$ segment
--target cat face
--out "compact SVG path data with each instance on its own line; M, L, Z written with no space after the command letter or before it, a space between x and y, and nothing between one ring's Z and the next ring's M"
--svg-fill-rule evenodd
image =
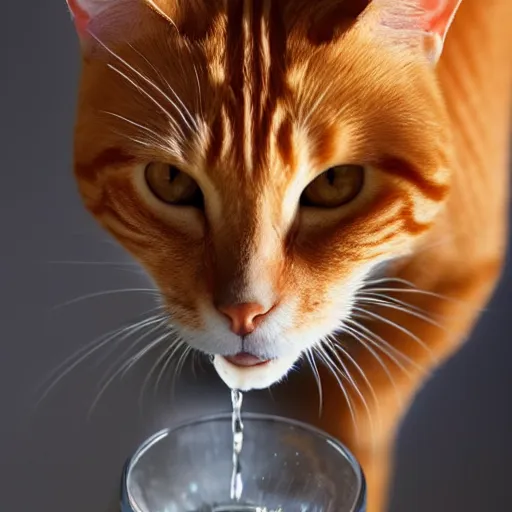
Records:
M215 356L215 368L230 386L245 389L266 387L281 379L307 350L341 329L351 313L357 292L377 265L407 254L429 229L449 190L450 136L433 69L418 35L417 19L408 8L398 12L379 9L367 2L305 2L286 0L258 2L194 1L83 0L70 2L81 38L84 58L75 144L75 169L80 191L89 210L141 263L159 287L173 325L192 347ZM402 29L407 21L414 37Z

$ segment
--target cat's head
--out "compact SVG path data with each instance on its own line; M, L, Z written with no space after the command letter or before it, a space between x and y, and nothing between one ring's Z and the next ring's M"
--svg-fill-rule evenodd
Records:
M343 0L69 0L84 53L75 148L75 172L86 205L96 218L140 261L157 284L176 328L191 346L215 357L216 370L229 385L244 389L266 387L281 379L305 352L340 329L353 310L354 296L377 265L408 253L416 241L429 230L449 191L451 134L433 68L458 1Z

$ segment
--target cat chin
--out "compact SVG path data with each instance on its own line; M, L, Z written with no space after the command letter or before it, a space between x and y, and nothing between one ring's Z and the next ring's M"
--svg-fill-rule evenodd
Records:
M293 367L298 357L283 357L271 360L265 364L251 367L240 367L233 364L228 361L222 356L216 355L213 362L214 367L218 374L228 387L243 391L247 391L267 388L277 383L283 379Z

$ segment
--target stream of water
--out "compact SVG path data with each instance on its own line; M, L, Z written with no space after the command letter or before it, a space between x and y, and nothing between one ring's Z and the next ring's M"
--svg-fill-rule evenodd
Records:
M242 496L244 486L243 481L241 459L241 454L243 446L244 434L244 428L241 416L241 411L243 400L243 395L241 391L237 390L231 390L232 410L232 431L233 441L232 470L230 494L231 500L238 502L234 504L216 506L210 512L284 512L280 509L278 510L271 510L265 507L239 504Z
M243 429L244 429L241 416L241 409L243 401L243 395L241 391L237 390L231 390L232 408L232 423L233 445L233 464L230 495L232 500L240 501L243 490L243 482L241 462L240 458L243 445Z

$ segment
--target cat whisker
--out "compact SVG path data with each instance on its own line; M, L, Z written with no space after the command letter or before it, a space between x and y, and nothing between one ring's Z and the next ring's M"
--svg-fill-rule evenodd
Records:
M319 105L322 103L326 96L330 91L333 85L331 82L326 88L318 97L314 104L311 107L308 113L304 118L302 114L301 113L302 120L300 121L301 125L305 127L312 116L316 111Z
M184 44L187 49L189 53L190 59L190 63L192 64L195 76L196 82L197 97L199 104L199 111L203 120L205 118L204 114L203 99L201 83L199 76L198 68L195 62L195 56L192 50L190 43L184 40ZM201 130L196 120L196 125L198 129L198 133ZM183 69L183 63L180 61L184 74L187 72ZM209 131L210 129L208 126L207 128Z
M445 301L459 303L463 302L455 298L420 289L402 288L388 287L390 288L376 288L372 287L362 288L362 291L366 291L392 293L402 293L415 294L427 296L439 299Z
M98 384L101 387L104 382L108 381L112 374L115 370L118 365L119 361L123 361L123 360L129 353L149 336L156 332L168 322L167 318L160 317L156 322L153 322L145 327L150 327L152 328L138 336L135 341L131 342L125 350L119 355L114 363L109 366L100 380ZM141 330L139 329L137 332Z
M330 336L328 342L328 347L333 356L338 361L353 388L359 397L367 414L369 429L370 427L371 445L374 451L377 447L377 443L375 422L374 415L363 393L360 389L344 361L336 349L336 343ZM362 372L363 379L367 385L374 401L375 409L377 414L378 430L380 431L382 427L382 417L380 408L380 404L374 390L362 369L359 366L358 371ZM347 351L341 351L344 355Z
M147 3L151 5L156 12L170 23L176 30L179 34L179 30L176 24L157 4L154 0L145 0Z
M167 326L169 331L160 336L155 340L151 342L145 347L132 357L129 363L122 371L121 375L121 379L124 379L129 371L147 354L156 347L168 339L174 332L171 326Z
M182 152L180 147L176 140L172 139L166 140L165 144L161 142L147 136L146 135L146 139L138 138L140 137L129 136L124 133L120 132L116 130L111 130L117 135L126 139L131 143L137 144L153 152L155 149L159 149L163 153L167 154L168 153L173 155L177 159L182 159Z
M175 399L176 384L182 370L184 364L188 356L191 352L192 348L183 341L178 347L175 353L179 352L180 350L184 350L178 357L176 361L174 361L174 365L171 365L174 354L170 357L167 363L167 372L172 366L174 369L172 373L172 378L170 388L171 393L170 397L171 401Z
M379 423L379 429L380 429L382 422L381 406L374 388L366 374L362 368L344 347L339 343L332 341L332 351L339 351L344 356L352 363L356 370L361 376L364 382L369 390L376 408L377 416Z
M195 131L174 101L159 87L147 77L110 48L94 34L91 32L91 36L112 56L137 76L158 92L175 108L184 122L191 131ZM169 117L181 133L182 136L185 140L185 135L180 126L169 112L150 94L143 88L133 80L120 70L111 64L107 66L122 76L141 92L145 95Z
M323 392L321 380L320 376L311 348L308 348L304 353L305 357L309 364L313 373L317 386L319 398L319 417L321 417L323 408Z
M148 288L124 288L126 289L110 290L100 292L96 292L84 295L70 300L60 304L52 308L52 310L56 310L73 305L80 302L96 298L120 294L137 293L147 293L151 294L158 295L157 290Z
M346 322L351 324L353 328L357 328L360 335L365 339L384 353L388 357L411 379L412 375L402 363L408 364L420 372L425 371L415 360L409 357L377 334L360 323L351 319L346 320Z
M160 355L152 366L143 382L141 390L140 399L145 392L145 391L153 375L161 364L165 361L171 351L172 352L176 347L180 345L180 338L176 338L176 339L172 341L169 345Z
M351 376L346 364L344 363L342 357L336 352L341 352L341 355L345 357L353 365L367 387L370 393L375 406L380 423L382 417L380 409L380 404L375 390L366 374L361 367L344 347L332 336L328 336L327 341L330 349L334 356L340 363L345 372L349 376Z
M163 94L178 112L186 124L190 131L199 131L199 127L196 120L192 115L190 111L173 88L161 73L143 54L128 42L129 47L134 51L147 63L164 83L165 85L172 94L183 110L183 112L175 102L170 98L157 86L150 81L151 84L162 94ZM184 112L193 126L193 128L185 118Z
M353 309L362 312L371 317L395 328L406 335L413 340L419 345L428 353L434 363L436 359L431 348L417 336L413 333L399 324L396 323L383 316L371 311L366 310L357 306L353 306Z
M164 361L156 380L154 390L155 388L155 394L157 393L159 386L165 374L170 368L174 358L177 353L185 346L186 342L180 337L175 345L173 345L173 350L169 353L168 351L165 361ZM175 387L171 386L171 394L172 392L171 399L175 398L174 397L174 388Z
M366 374L362 368L357 362L356 360L350 353L343 345L343 344L332 335L331 334L328 338L332 350L336 350L341 352L355 368L361 376L370 391L373 399L376 406L378 406L378 399L374 389L371 383ZM344 324L342 328L344 330Z
M116 133L116 134L127 139L128 141L132 143L137 144L147 149L147 148L151 148L153 146L158 147L159 145L154 143L149 140L144 140L140 138L136 137L128 136L120 132L116 131L113 132Z
M154 137L153 141L161 141L163 148L163 143L165 143L165 139L159 134L157 132L146 126L136 122L126 117L121 115L114 112L102 110L101 113L111 116L115 118L123 121L130 125L135 127L145 132Z
M338 369L321 345L316 345L313 349L320 360L327 368L331 373L335 379L346 401L348 407L355 436L358 437L357 421L354 404L342 380L349 380L342 371Z
M193 348L186 344L183 352L179 358L176 365L176 370L173 376L172 386L173 391L176 387L176 383L179 379L184 367L184 365L188 357L192 352Z
M426 290L420 288L410 281L404 279L391 277L386 278L381 278L365 281L364 285L360 290L366 290L390 292L405 293L419 294L436 298L446 301L463 304L466 302L456 298ZM390 286L383 288L376 288L375 285L385 284L390 282ZM393 283L405 285L408 288L400 288L391 286Z
M199 351L195 350L193 352L192 350L191 365L191 371L194 378L197 379L197 367L198 365L201 369L201 363Z
M204 118L204 112L202 94L202 90L197 67L193 62L193 67L196 80L197 90L199 102L199 110L202 118Z
M347 380L361 401L367 415L372 435L372 437L374 436L375 428L374 420L372 412L364 395L351 374L343 360L333 347L332 341L327 338L324 342L327 347L321 347L324 357L328 357L334 368L338 371L340 375ZM340 366L336 367L336 362Z
M403 399L395 380L391 372L388 367L378 353L373 349L371 345L375 343L369 343L365 340L368 338L364 336L357 330L357 326L353 328L347 325L344 325L344 329L360 343L374 358L381 367L385 373L394 389L398 403L402 404Z
M182 159L182 152L179 143L173 138L156 137L147 132L147 131L143 133L145 138L137 137L122 132L112 128L111 131L120 137L127 139L128 142L140 145L144 148L154 151L154 149L158 149L164 153L170 153L177 159Z
M108 388L117 376L121 375L121 379L124 378L128 371L148 353L170 336L169 331L150 343L127 361L106 381L100 389L89 410L88 414L88 418L91 417L97 405Z
M142 87L136 82L127 75L112 64L108 64L109 68L118 74L131 84L135 89L148 98L151 102L157 106L159 110L163 112L177 132L179 132L180 137L182 142L186 140L185 134L183 130L179 124L169 112L166 108L161 105L157 100Z
M98 367L112 355L123 342L146 328L152 328L156 325L155 329L159 328L161 325L165 325L168 321L167 315L162 306L159 306L150 311L162 311L158 314L153 316L146 322L142 325L135 326L127 332L118 336L114 343L111 343L112 347L105 351L104 357L99 358L95 366ZM153 333L152 329L147 333Z
M204 367L205 361L205 359L204 354L198 351L194 351L195 355L196 354L198 365L200 370L204 372L205 370L205 365Z
M367 299L365 298L381 300L401 306L410 310L415 311L426 316L429 316L428 312L424 309L420 307L412 305L404 301L383 293L375 292L373 289L363 290L356 295L356 300L360 299Z
M370 280L365 281L365 286L370 285L385 283L389 282L394 283L402 284L408 286L412 289L420 289L412 282L401 278L391 277L380 277L382 278L378 278Z
M153 375L157 369L163 362L168 356L170 352L173 352L174 347L179 347L181 343L181 339L178 337L169 344L169 345L156 360L145 378L141 387L139 398L139 404L142 408L142 401L145 391L149 384Z
M409 315L413 316L442 330L447 330L444 326L438 322L427 316L405 307L392 303L387 300L378 299L369 297L359 296L358 299L359 302L369 304L374 304L382 307L391 309L402 312Z
M136 329L145 327L152 322L157 319L158 315L151 317L129 325L120 327L100 336L77 351L66 359L56 367L39 387L41 387L47 384L37 403L38 406L61 381L83 362L89 358L99 350L112 342L118 337L131 332Z
M416 363L394 347L381 338L376 335L369 330L366 333L361 331L366 328L355 322L350 322L354 325L350 327L346 325L345 328L351 329L358 328L358 335L379 350L391 360L407 377L412 378L412 374L401 361L401 359L410 364L416 367Z
M85 261L63 260L61 261L57 260L55 261L48 261L47 263L51 265L58 265L81 266L128 266L139 267L140 265L136 263L128 262L101 261Z

